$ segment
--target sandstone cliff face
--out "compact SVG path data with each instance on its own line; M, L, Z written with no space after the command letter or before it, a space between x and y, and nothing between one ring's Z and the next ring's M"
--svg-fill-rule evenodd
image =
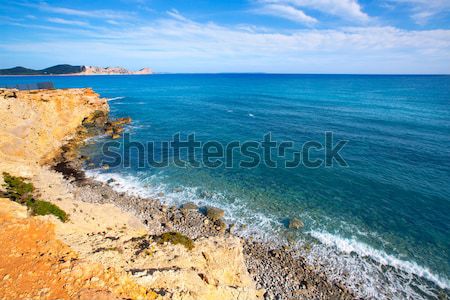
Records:
M101 112L108 114L108 103L90 89L23 91L0 89L0 174L5 171L17 176L23 176L33 183L41 198L56 204L70 214L70 220L64 224L54 217L28 217L25 208L4 200L0 200L0 243L2 247L0 263L0 281L6 277L6 288L0 294L0 298L12 299L32 297L41 295L39 299L72 299L76 296L81 299L117 299L123 297L129 299L225 299L261 299L263 291L258 291L246 268L241 241L234 237L222 237L196 239L194 249L190 251L179 245L159 244L148 238L148 229L134 216L111 204L99 204L89 203L91 194L80 191L89 187L77 187L66 181L62 175L42 165L57 154L62 146L78 132L84 121L90 121ZM139 244L144 238L148 251L137 252ZM165 291L158 296L151 291ZM78 259L74 260L67 257L68 253ZM13 260L17 253L21 253L19 259ZM39 280L45 277L52 280ZM81 296L82 291L89 293ZM0 175L0 184L4 181Z
M74 134L84 119L98 111L108 112L109 108L106 100L101 98L90 89L43 90L37 91L0 90L0 112L1 116L0 125L0 160L4 162L8 161L34 163L42 163L55 156L64 142Z

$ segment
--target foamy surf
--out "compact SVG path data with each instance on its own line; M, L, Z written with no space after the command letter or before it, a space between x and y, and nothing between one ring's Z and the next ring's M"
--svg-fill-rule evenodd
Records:
M329 259L334 254L336 258L332 264L333 272L337 269L346 270L348 277L345 281L348 285L361 292L361 296L366 297L370 297L390 299L407 298L421 299L426 295L431 298L436 297L437 291L429 282L430 282L442 289L449 289L450 285L450 281L446 278L435 274L427 268L419 265L415 262L403 260L380 250L374 248L362 242L355 239L347 239L327 232L311 230L309 234L321 242L322 246L311 252L309 256L310 261L313 262ZM366 287L363 289L356 288L358 285Z
M124 99L126 97L121 96L123 97L119 97L107 98L107 101L112 101Z
M310 251L304 254L312 265L318 266L326 272L330 279L343 282L361 297L372 299L392 299L409 298L420 299L435 298L438 292L433 284L442 289L448 289L450 285L447 279L433 273L427 268L410 261L402 260L354 239L347 239L322 231L312 230L306 233L321 242L312 247ZM141 178L137 176L106 172L97 169L86 171L86 175L101 182L108 183L116 191L146 198L156 198L167 205L180 205L187 202L193 202L199 206L211 205L223 209L226 213L226 220L237 225L239 235L244 237L253 236L260 240L272 242L279 242L284 231L284 226L276 216L271 217L259 212L248 209L244 199L238 199L232 203L227 202L224 195L220 193L207 193L206 197L201 189L190 187L180 187L174 188L162 182L164 174L156 174ZM298 240L298 249L305 245L305 240ZM244 229L243 224L248 225Z
M241 236L253 236L265 241L277 242L274 233L278 228L282 228L283 224L275 218L271 218L260 212L249 210L246 206L244 199L237 199L232 203L227 202L224 195L220 193L204 193L200 188L179 186L175 188L161 182L164 176L163 174L154 175L141 179L135 176L103 171L99 169L85 170L86 176L104 183L108 183L115 191L145 198L155 198L168 205L181 205L187 202L192 202L199 206L213 206L221 209L225 211L225 221L235 224Z

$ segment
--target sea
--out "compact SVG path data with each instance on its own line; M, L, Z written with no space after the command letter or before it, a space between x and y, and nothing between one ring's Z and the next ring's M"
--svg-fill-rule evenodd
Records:
M137 76L110 76L0 77L0 85L32 83L50 81L58 88L91 87L104 98L108 98L112 117L131 117L133 122L125 128L126 138L112 139L106 135L89 140L83 151L96 166L86 166L87 175L110 184L117 190L141 196L157 198L169 205L179 205L191 201L201 206L213 206L224 209L227 222L234 223L238 234L275 243L289 243L298 248L308 261L328 274L331 279L343 282L356 291L358 296L371 299L443 299L450 294L450 76L241 74L157 74ZM205 151L196 149L191 157L187 149L165 151L177 137L186 142L191 135L197 144L223 146L225 154L230 154L221 165L204 164ZM252 141L253 151L261 158L258 164L242 165L241 161L252 161L251 156L243 154L236 148L226 151L229 143L242 144ZM269 135L276 145L267 156L263 152L263 140ZM292 218L299 218L305 224L301 230L289 229L287 225ZM119 164L113 163L107 149L114 149L123 156ZM335 158L325 151L342 141L343 145ZM302 163L287 166L284 161L291 161L300 156ZM285 150L279 145L286 141L294 146ZM149 163L149 158L168 163L159 165ZM100 166L109 160L109 170ZM179 155L184 164L175 162Z

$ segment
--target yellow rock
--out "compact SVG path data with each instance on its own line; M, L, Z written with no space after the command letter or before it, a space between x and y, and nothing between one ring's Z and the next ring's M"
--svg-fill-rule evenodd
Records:
M0 198L0 214L8 214L15 218L20 219L27 218L28 214L27 209L26 207L8 199L4 198Z
M71 137L86 118L98 111L108 112L109 108L106 100L101 98L90 89L59 89L55 90L24 91L10 90L0 90L0 113L2 117L0 121L0 161L28 161L32 160L36 163L42 163L54 157L66 140Z
M202 238L195 241L195 247L190 252L180 245L153 245L145 252L136 257L136 250L124 242L134 237L142 237L147 232L145 227L135 216L123 211L111 204L98 204L83 202L85 195L77 192L76 188L68 184L63 177L42 165L57 154L61 147L80 129L80 125L91 116L101 111L108 112L108 104L90 89L77 89L33 91L0 90L0 170L16 175L29 178L44 199L56 204L71 214L69 222L64 223L48 218L27 218L27 211L25 207L6 199L0 199L0 216L2 211L7 212L6 218L17 218L21 222L31 219L40 224L54 223L57 238L72 248L83 263L69 266L58 258L55 271L49 267L54 277L67 279L73 283L74 290L67 290L68 296L81 296L78 288L87 285L94 287L110 287L114 294L133 299L201 299L247 300L260 299L265 292L257 289L246 268L241 241L235 237L218 237ZM101 231L108 231L108 235L119 239L105 239L96 233ZM168 292L165 296L156 295L152 290L163 290ZM115 121L121 124L130 123L130 117ZM36 254L36 257L28 257L31 265L41 257ZM94 251L100 248L109 249L121 249L121 251ZM137 274L125 273L125 270L143 270ZM87 294L84 299L93 299L95 295Z

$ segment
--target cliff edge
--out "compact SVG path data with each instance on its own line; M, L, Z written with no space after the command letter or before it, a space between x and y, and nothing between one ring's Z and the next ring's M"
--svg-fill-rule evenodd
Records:
M32 215L26 207L7 199L0 199L0 241L2 245L0 260L0 278L3 282L0 294L1 299L35 298L44 299L248 299L260 299L265 291L257 289L245 265L242 240L231 236L206 237L193 240L189 247L172 241L161 242L161 237L150 235L149 230L138 218L112 204L92 203L92 197L104 197L86 186L80 187L64 178L62 174L53 171L45 164L59 154L63 146L78 138L80 134L88 130L82 124L96 122L100 125L106 122L109 109L107 101L90 89L22 91L2 89L0 93L0 173L7 172L34 186L34 196L56 205L69 214L68 221L63 222L51 215L40 216ZM4 183L0 175L0 185Z
M0 112L2 116L0 124L0 162L13 162L27 164L41 164L56 156L62 145L75 136L83 121L96 112L103 112L105 116L109 110L108 102L90 89L43 90L35 91L20 91L12 89L0 89Z

